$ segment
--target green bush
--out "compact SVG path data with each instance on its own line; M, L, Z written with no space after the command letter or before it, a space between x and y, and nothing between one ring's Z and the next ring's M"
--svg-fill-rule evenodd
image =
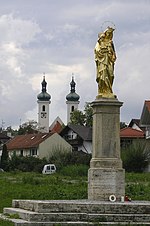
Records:
M148 164L150 160L150 151L145 149L145 144L138 143L136 144L130 145L129 147L121 150L121 155L123 163L123 168L128 172L143 172L148 165Z
M47 164L55 164L58 171L64 167L64 166L73 165L85 165L89 166L90 160L91 160L91 156L92 155L81 152L76 151L70 152L66 151L68 150L64 150L60 147L56 147L58 148L54 148L52 152L53 153L49 158L47 161L45 158L41 159L35 157L29 156L25 156L27 157L13 155L11 159L8 162L7 168L8 170L6 171L12 171L31 172L36 172L41 173L44 165Z
M67 152L67 151L65 152L64 150L60 149L55 149L57 150L53 150L53 152L51 153L53 153L49 158L49 163L57 165L56 166L57 170L61 169L62 167L69 164L71 157L71 152Z
M29 156L24 157L16 156L14 155L9 161L9 171L14 171L31 172L41 172L44 165L47 164L47 160L45 159L40 159L35 157Z
M8 164L9 158L6 144L3 145L1 160L0 158L0 168L4 169L6 172L8 169Z
M81 151L82 152L77 151L69 152L65 151L67 152L60 150L56 150L52 152L54 153L53 154L49 159L49 163L52 163L56 165L57 169L58 170L59 170L63 167L69 165L78 165L83 164L89 166L91 158L91 155L89 154L87 154Z
M91 154L88 154L84 152L80 151L73 151L72 154L72 163L70 164L84 164L89 166L90 165L90 161L92 156Z

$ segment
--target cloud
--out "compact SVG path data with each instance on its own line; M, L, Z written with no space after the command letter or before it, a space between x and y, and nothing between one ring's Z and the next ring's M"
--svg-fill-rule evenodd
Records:
M0 42L10 43L8 42L14 42L20 45L26 44L34 40L36 34L40 32L41 31L38 25L34 22L29 21L27 20L23 20L19 18L16 18L11 14L7 15L2 15L0 18L0 30L3 35L2 37L1 35Z
M118 57L116 65L116 85L115 87L119 97L125 102L125 106L123 107L122 114L122 119L127 122L132 118L140 118L141 110L144 104L145 99L149 98L149 84L150 78L149 80L150 69L149 62L150 44L148 41L148 37L150 37L150 32L144 33L140 33L142 32L137 33L133 32L130 37L126 41L120 48L118 52Z
M40 32L40 29L36 23L31 21L23 20L14 17L14 16L10 14L8 15L2 15L0 18L0 33L4 35L0 39L0 62L1 60L0 69L1 78L0 85L0 93L1 97L0 102L0 117L8 124L12 125L18 123L18 118L24 118L25 113L28 109L32 107L28 100L30 99L29 96L32 96L34 92L33 91L31 86L28 81L28 78L25 73L24 67L27 66L23 63L28 59L28 53L25 47L27 45L34 40L36 35ZM12 108L12 111L8 110Z
M65 123L67 110L65 97L70 91L70 83L73 72L76 84L76 91L80 96L80 103L79 108L83 110L85 102L94 100L97 94L97 84L95 80L96 75L93 49L97 39L97 35L101 30L102 25L104 21L112 21L116 26L116 30L114 36L114 42L117 55L117 59L115 67L115 74L114 91L120 101L124 102L121 112L121 120L129 122L132 117L139 117L145 99L149 99L149 78L150 68L149 64L150 48L149 42L150 36L149 28L150 14L149 1L128 1L110 0L106 1L98 0L78 0L74 3L68 0L56 1L45 0L44 2L40 0L35 1L31 0L22 1L14 0L13 2L6 0L0 4L0 30L1 34L0 41L0 93L1 97L0 102L0 120L3 119L6 125L19 125L20 117L22 122L26 121L28 118L37 120L37 95L41 90L41 85L43 73L46 75L47 89L52 97L50 107L50 123L59 115Z

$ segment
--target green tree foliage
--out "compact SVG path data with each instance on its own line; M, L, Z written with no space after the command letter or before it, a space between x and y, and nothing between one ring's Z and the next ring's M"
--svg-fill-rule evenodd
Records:
M143 172L146 167L147 167L150 160L150 150L147 150L145 144L141 144L139 141L139 143L130 145L130 146L126 148L121 150L121 152L123 163L123 168L128 172Z
M38 126L37 122L33 120L29 120L29 121L24 123L19 127L18 134L19 135L30 134L39 132L38 131Z
M24 172L41 172L44 165L48 163L46 159L40 159L35 157L29 156L23 157L14 155L9 162L9 171L16 171L16 170Z
M93 118L93 111L90 103L86 103L85 105L84 112L80 111L81 110L76 110L71 113L71 115L70 119L72 124L78 125L87 126L91 127L92 126Z
M7 170L8 166L8 162L9 158L6 144L4 144L3 147L1 159L0 169L1 168L5 170Z
M84 111L85 113L85 125L91 127L92 127L93 123L93 110L90 103L86 103Z
M84 126L85 122L85 116L83 112L79 110L74 110L71 114L70 120L72 124L79 125L80 125Z
M55 164L58 170L64 167L64 166L73 165L83 165L81 164L89 166L91 158L91 154L88 154L81 151L81 152L76 151L70 152L64 152L56 150L57 151L54 151L52 156L49 159L49 163L51 163Z

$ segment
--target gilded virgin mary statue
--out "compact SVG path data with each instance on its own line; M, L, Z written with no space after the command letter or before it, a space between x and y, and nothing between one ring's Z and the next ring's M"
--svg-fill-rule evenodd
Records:
M98 94L97 98L103 98L101 97L110 98L114 98L115 96L113 93L112 88L114 77L114 64L116 60L116 56L113 41L113 36L114 28L108 27L107 28L104 32L98 34L98 38L94 51L95 55L95 59L97 72L96 80L98 84Z

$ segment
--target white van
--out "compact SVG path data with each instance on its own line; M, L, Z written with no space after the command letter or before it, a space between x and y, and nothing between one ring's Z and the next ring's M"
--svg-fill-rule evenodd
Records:
M56 172L56 166L53 164L46 164L48 165L44 165L42 172L44 174L51 174Z

